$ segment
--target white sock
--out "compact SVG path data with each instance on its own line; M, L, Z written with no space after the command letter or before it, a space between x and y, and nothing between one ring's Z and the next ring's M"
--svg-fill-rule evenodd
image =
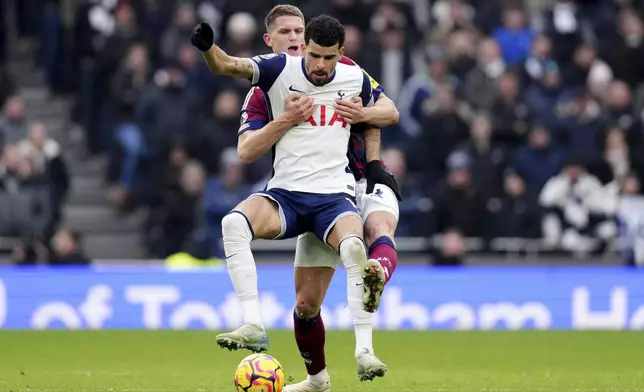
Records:
M231 212L222 219L222 228L224 249L226 257L228 272L241 305L244 324L251 324L263 327L258 296L258 284L256 267L250 246L253 235L245 216L237 212Z
M331 379L328 374L328 373L326 368L315 375L307 375L308 380L313 384L318 385L322 385Z
M363 294L363 281L361 274L360 266L355 261L350 258L342 259L347 275L347 300L352 319L354 325L355 341L356 342L355 351L356 356L365 349L373 352L372 332L373 326L373 314L363 310L362 298Z

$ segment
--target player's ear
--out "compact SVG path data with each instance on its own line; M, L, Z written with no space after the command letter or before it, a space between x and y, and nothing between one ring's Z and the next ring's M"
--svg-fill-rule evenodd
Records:
M267 46L272 48L272 44L271 37L268 33L264 33L263 35L263 39L265 43Z
M343 57L345 49L346 48L342 47L339 50L339 58Z
M307 45L305 43L301 43L301 47L302 55L304 56L306 55Z

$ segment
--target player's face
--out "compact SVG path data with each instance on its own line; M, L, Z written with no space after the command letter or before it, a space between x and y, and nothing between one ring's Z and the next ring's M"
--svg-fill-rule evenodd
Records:
M285 52L292 56L302 56L302 49L304 38L304 33L305 27L302 19L295 16L279 16L269 28L269 31L264 36L264 40L267 45L272 48L274 53L280 53Z
M343 54L345 48L340 48L338 44L328 47L324 47L317 44L310 39L305 49L305 60L306 70L313 84L320 86L326 84L335 69L335 68L339 59Z

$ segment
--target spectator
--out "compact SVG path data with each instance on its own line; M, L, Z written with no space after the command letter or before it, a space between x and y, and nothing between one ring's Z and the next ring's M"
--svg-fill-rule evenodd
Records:
M138 104L136 117L138 126L140 126L151 154L156 156L176 138L181 137L189 141L193 139L197 125L195 121L199 112L200 102L195 91L186 88L186 76L177 62L172 62L156 73L154 77L154 84L149 85L143 92Z
M27 136L27 121L25 113L25 104L23 98L17 94L8 98L4 105L2 115L0 118L0 132L3 136L5 144L14 144L21 140Z
M209 113L205 114L200 122L198 134L195 139L192 148L201 161L205 164L210 173L214 173L218 172L220 168L222 151L230 147L236 147L237 143L239 124L239 113L241 109L242 102L238 94L232 90L224 90L215 97ZM254 164L247 167L250 172L258 167ZM265 174L265 169L261 169L260 177ZM262 160L264 166L267 162Z
M427 73L418 73L408 79L403 87L397 102L397 107L400 113L400 125L404 132L411 137L417 137L421 132L422 106L427 99L434 94L437 86L442 84L451 85L455 90L458 86L458 80L449 73L446 55L441 47L436 45L432 45L427 48L425 52L427 68Z
M62 217L62 207L70 187L70 181L67 166L62 156L61 147L57 141L49 137L46 127L41 123L34 123L30 125L28 138L20 142L17 147L20 154L27 159L34 163L34 170L37 175L44 175L48 185L48 189L51 196L52 220L46 231L46 237L53 233L53 230L58 222Z
M439 0L434 3L432 7L432 12L433 16L436 21L436 26L429 31L429 41L433 43L444 43L448 36L455 31L461 31L476 32L476 28L472 22L474 15L474 10L467 2L459 0L453 1Z
M488 201L487 206L489 217L485 234L491 238L504 237L537 238L541 238L541 218L540 209L536 197L527 193L525 183L519 175L512 171L508 171L504 178L504 193L498 198L494 198Z
M52 218L51 197L44 174L37 172L33 160L21 154L20 150L14 146L8 146L4 149L0 169L0 204L2 208L0 212L0 235L19 237L27 247L33 247L37 242L46 241L45 235L47 228L51 226Z
M576 48L572 63L568 65L564 73L563 79L565 80L567 86L572 88L579 87L589 86L592 79L597 77L598 74L604 73L603 79L612 79L612 71L606 63L597 58L597 53L595 47L589 44L583 44Z
M515 148L522 144L526 139L531 119L530 113L522 95L519 82L514 73L510 72L506 72L498 79L497 88L498 95L492 107L493 116L491 120L493 124L493 130L492 134L493 140L502 144L510 148Z
M404 83L412 74L412 56L410 42L406 37L406 29L408 22L393 4L384 2L380 7L383 16L382 23L373 23L372 28L376 34L372 34L375 40L367 40L364 60L367 65L365 69L386 88L387 96L394 100L397 99Z
M433 264L437 266L459 266L463 264L466 253L466 247L465 240L461 232L457 229L449 228L451 229L446 230L442 238L442 242L440 248L433 258Z
M584 86L570 91L562 96L556 110L558 118L557 122L559 134L558 138L561 143L566 146L571 155L581 156L591 162L595 161L598 157L601 147L601 141L603 137L606 125L601 112L601 108L598 102L590 96L589 92Z
M182 43L186 42L189 40L191 32L197 22L197 15L194 7L190 2L184 1L178 6L172 25L162 34L159 47L160 48L161 62L167 62L176 59L176 53L178 53Z
M644 260L641 253L644 249L644 243L642 243L642 220L644 217L644 198L641 191L640 181L636 175L630 172L618 186L611 189L620 202L616 207L616 219L618 231L617 235L619 240L620 249L622 258L627 265L632 266L644 266Z
M8 71L6 66L0 66L0 107L4 107L5 104L8 98L14 94L16 88L11 76ZM0 59L3 54L0 51Z
M344 55L350 58L354 61L359 64L364 64L362 57L364 54L362 48L364 41L362 31L357 27L353 25L345 25L345 41L344 46L345 48Z
M636 153L641 142L643 141L642 136L644 129L641 118L636 115L636 111L632 99L632 94L626 83L616 80L608 85L604 109L604 117L606 122L615 125L624 130L628 141L629 148L633 156L640 155Z
M91 259L84 254L83 250L82 235L77 231L66 228L60 228L57 232L53 239L52 250L49 260L49 264L58 266L63 265L88 265L92 263Z
M500 49L496 41L490 38L483 38L478 45L478 62L477 67L468 73L465 82L465 98L476 110L490 110L496 97L496 83L506 69L506 65L501 55Z
M423 235L423 221L427 219L427 215L431 208L431 201L425 196L421 181L417 176L407 172L405 152L399 149L390 148L382 151L382 160L390 172L396 179L400 188L403 200L399 202L399 211L400 217L398 227L396 231L398 235L406 236Z
M526 182L528 193L535 195L539 194L544 184L561 170L565 161L565 155L562 149L552 145L550 132L544 126L538 125L531 130L529 137L529 144L519 149L516 155L513 166L517 172Z
M441 85L437 89L435 94L423 104L423 132L415 142L411 150L415 152L413 167L421 170L428 176L441 175L444 171L445 162L449 154L455 147L468 138L468 125L457 110L457 105L452 87L448 85Z
M559 125L556 113L556 108L559 101L562 90L561 76L558 65L554 61L550 61L545 64L544 72L540 80L530 84L526 91L526 104L530 112L534 118L538 118L540 122L547 126L555 129Z
M486 114L478 114L474 119L471 126L471 138L459 147L453 154L457 154L461 151L467 154L471 163L471 170L474 181L474 185L487 197L500 194L502 183L501 176L506 164L506 153L503 148L492 141L492 127L490 117Z
M163 259L184 249L184 245L190 238L190 233L199 226L201 212L199 208L204 187L205 177L205 172L199 163L191 161L184 165L181 170L178 187L166 189L162 195L161 204L150 213L148 225L148 245L152 254Z
M620 128L614 127L609 129L606 135L603 149L602 158L593 168L593 172L602 183L608 183L614 181L621 184L632 172L643 173L643 158L636 155L632 155L627 144L625 133Z
M227 26L227 35L229 38L224 49L227 53L238 53L245 52L250 54L246 57L250 57L256 54L257 45L256 44L256 40L258 28L258 24L255 18L249 13L243 12L239 12L232 15L228 21Z
M476 66L476 38L474 33L466 30L457 30L448 35L447 48L446 48L449 61L449 68L453 74L460 82L464 82L467 74ZM459 95L461 95L459 90Z
M573 158L568 161L559 175L550 179L545 185L539 196L540 205L547 210L543 223L544 237L549 244L568 251L587 252L597 249L595 238L606 240L614 236L615 228L612 223L610 214L614 204L612 200L608 200L608 195L597 178L586 172L583 161L577 158Z
M579 8L574 0L556 0L551 9L545 13L545 31L552 43L552 51L553 59L560 64L565 64L570 61L575 48L581 44L583 39L582 24Z
M466 153L458 152L450 156L447 164L448 168L447 179L439 187L434 200L434 231L439 233L451 228L456 228L468 237L479 237L483 235L482 224L485 220L485 202L479 190L475 188L471 175L472 163Z
M605 52L606 60L614 72L615 78L624 81L632 88L636 88L644 78L644 25L638 13L630 9L624 9L619 13L618 26L618 35L613 42L609 41L606 46Z
M526 25L524 12L521 8L514 6L506 8L503 12L503 26L495 30L492 35L499 44L505 63L511 66L521 64L528 56L534 37L534 33L530 27Z
M531 51L528 57L524 63L523 72L523 84L529 84L534 81L541 81L546 72L548 63L553 61L551 55L551 43L548 37L542 35L537 37L532 41Z
M221 242L221 219L250 194L250 187L244 183L244 169L238 156L235 148L227 148L221 155L221 163L219 175L211 178L207 181L204 194L204 199L205 221L212 246L211 256L223 257L223 248Z

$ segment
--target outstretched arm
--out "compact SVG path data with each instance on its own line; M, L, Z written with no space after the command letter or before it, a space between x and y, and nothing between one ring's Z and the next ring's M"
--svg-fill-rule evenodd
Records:
M381 93L373 106L363 108L364 112L365 122L369 123L381 128L391 125L397 124L399 120L399 113L393 101L387 97L384 93Z
M251 58L240 58L227 55L223 50L216 45L214 43L208 51L201 53L211 71L216 74L242 78L252 80L254 73L254 69Z
M255 67L251 59L230 56L226 53L214 43L214 33L210 25L205 22L200 22L194 29L191 35L191 43L201 51L203 57L209 68L213 73L252 80L255 73Z

